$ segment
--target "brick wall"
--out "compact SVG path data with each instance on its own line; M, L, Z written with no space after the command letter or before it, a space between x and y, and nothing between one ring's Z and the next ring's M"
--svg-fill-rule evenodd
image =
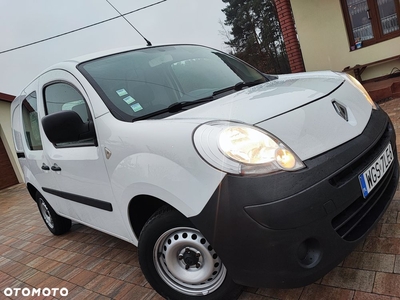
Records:
M303 72L305 71L305 69L302 55L299 42L298 40L291 8L290 0L275 0L275 3L282 32L288 57L291 70L292 73Z

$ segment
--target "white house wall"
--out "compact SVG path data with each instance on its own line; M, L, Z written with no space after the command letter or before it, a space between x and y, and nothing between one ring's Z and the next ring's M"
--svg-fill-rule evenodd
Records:
M400 43L400 37L396 38L370 46L353 51L350 51L350 47L347 35L344 18L339 0L291 0L291 3L302 52L305 65L307 71L323 70L327 70L341 71L348 66L352 67L357 64L363 64L393 56L399 55ZM367 68L362 75L363 80L377 77L389 74L393 67L400 67L400 60L374 66Z

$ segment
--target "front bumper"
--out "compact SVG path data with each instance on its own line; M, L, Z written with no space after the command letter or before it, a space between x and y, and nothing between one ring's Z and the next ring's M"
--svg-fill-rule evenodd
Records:
M398 166L395 133L389 118L382 110L372 112L370 121L362 134L350 141L317 157L305 161L307 168L296 172L285 172L259 177L246 177L226 176L200 214L190 219L214 247L224 263L232 279L239 284L250 286L284 288L304 286L315 281L327 273L344 259L368 233L382 216L396 191L398 180ZM394 160L389 170L366 199L363 198L358 177L381 153L390 141L394 154Z

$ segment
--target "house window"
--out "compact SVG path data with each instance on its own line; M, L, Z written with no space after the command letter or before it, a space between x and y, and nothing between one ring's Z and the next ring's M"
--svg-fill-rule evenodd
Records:
M364 47L367 46L400 36L399 18L400 14L400 0L341 0L342 7L346 24L350 44L352 51L360 46Z

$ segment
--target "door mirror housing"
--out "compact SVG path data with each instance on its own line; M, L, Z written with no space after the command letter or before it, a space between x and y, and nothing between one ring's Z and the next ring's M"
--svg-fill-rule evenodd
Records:
M81 118L76 111L69 110L65 110L67 111L62 111L51 114L44 117L41 122L45 133L50 142L54 144L77 142L78 144L80 140L94 139L96 147L97 145L93 121L83 122Z

